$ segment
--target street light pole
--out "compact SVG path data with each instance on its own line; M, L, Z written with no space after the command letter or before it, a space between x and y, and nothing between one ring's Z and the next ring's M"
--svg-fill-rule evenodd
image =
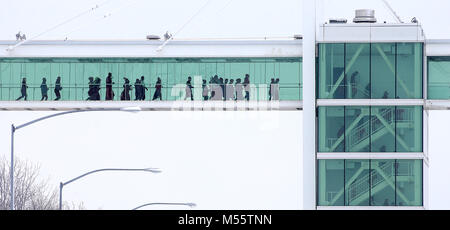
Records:
M11 158L10 177L10 192L11 198L10 209L13 210L14 210L14 171L14 139L15 127L12 123L11 128Z
M93 109L82 109L78 110L66 111L58 113L45 116L31 121L18 126L14 126L14 124L11 125L11 161L10 166L11 164L10 171L10 194L11 198L10 209L14 210L15 201L14 196L14 135L16 131L17 130L23 128L40 121L48 119L53 117L60 116L73 113L87 112L104 111L114 111L133 112L137 112L141 111L141 107L127 107L125 108L115 108Z
M61 182L60 185L60 193L59 210L62 210L62 193L63 187L71 183L88 175L91 174L104 171L139 171L155 173L159 173L162 171L161 170L154 168L133 169L118 168L106 168L102 169L99 169L90 171L72 179L66 182Z
M146 203L148 204L144 204L137 207L131 210L136 210L143 207L151 205L172 205L187 206L191 207L191 208L196 206L196 204L194 203Z

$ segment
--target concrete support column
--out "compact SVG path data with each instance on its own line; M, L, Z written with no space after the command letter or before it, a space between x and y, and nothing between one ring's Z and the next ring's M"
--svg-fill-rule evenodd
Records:
M303 129L304 127L303 136L303 209L310 210L316 209L316 116L315 83L315 59L316 27L316 0L304 0L303 3Z

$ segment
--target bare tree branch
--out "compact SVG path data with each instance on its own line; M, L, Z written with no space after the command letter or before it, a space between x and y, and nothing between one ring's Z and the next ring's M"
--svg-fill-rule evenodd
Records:
M57 187L52 189L49 185L48 180L44 181L39 181L39 176L40 166L27 161L23 161L16 158L15 160L14 175L15 203L14 205L16 210L56 210L59 206L59 196ZM0 157L0 210L9 210L11 200L10 193L10 169L9 162L4 157ZM63 209L67 210L70 209L85 209L83 203L77 204L74 203L70 204L66 202L63 205Z

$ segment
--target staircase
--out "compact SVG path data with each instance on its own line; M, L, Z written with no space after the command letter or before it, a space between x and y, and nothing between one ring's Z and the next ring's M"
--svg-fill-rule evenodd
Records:
M414 111L409 108L403 108L397 111L397 120L395 117L395 109L383 109L382 107L379 111L379 116L374 115L370 116L370 119L357 126L351 130L346 132L347 134L345 138L346 140L346 149L348 149L352 152L356 152L366 147L370 144L370 141L374 141L382 137L387 133L395 130L394 123L396 119L397 121L397 127L404 128L413 127L414 123L413 122ZM328 146L339 146L335 144L338 141L343 141L343 138L328 138L327 143ZM379 118L383 119L383 123ZM331 149L332 152L335 149Z
M386 187L391 186L393 191L395 189L395 185L393 181L409 181L414 180L413 170L412 169L413 165L409 163L398 164L396 166L394 162L388 162L380 167L372 168L371 172L360 178L351 183L346 190L347 204L345 205L356 206L368 199L369 195L369 191L371 196L381 191ZM408 199L398 190L396 196L405 202L408 202ZM395 167L397 167L397 172L396 171ZM393 178L396 176L398 178Z
M371 116L370 119L353 129L350 133L346 138L348 142L346 144L351 151L357 151L368 145L369 140L369 136L373 135L372 136L372 140L377 132L383 130L384 135L387 131L386 127L380 121L377 116ZM381 112L380 115L386 122L388 124L392 127L395 120L395 109L380 109ZM380 133L375 136L381 137ZM361 145L362 141L365 143ZM371 130L369 133L369 129Z
M355 174L351 176L350 181L346 182L345 188L346 206L357 206L368 199L384 189L389 186L395 191L395 185L393 181L410 181L414 180L413 170L413 166L409 163L397 164L397 173L395 168L396 166L394 162L387 162L381 166L372 166L371 172L367 174L368 167L360 167ZM327 201L329 201L329 205L334 205L344 193L344 187L339 191L328 191L327 196ZM409 200L398 190L396 196L405 202ZM358 176L366 172L362 178Z
M368 198L367 193L369 193L370 187L372 188L370 192L373 194L375 194L385 188L388 184L382 175L378 171L373 169L370 173L352 183L347 190L346 197L347 195L348 205L357 205ZM379 168L390 181L395 175L395 167L394 162L388 162Z

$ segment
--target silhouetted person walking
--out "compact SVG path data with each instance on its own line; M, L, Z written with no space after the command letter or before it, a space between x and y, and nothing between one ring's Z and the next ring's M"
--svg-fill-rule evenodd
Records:
M212 77L209 83L210 83L210 92L211 90L210 100L216 100L216 95L217 87L219 86L217 86L219 79L218 81L218 76L216 75L213 77Z
M88 86L88 98L85 100L94 100L94 79L92 76L87 79L89 79Z
M25 102L27 99L27 89L28 87L26 83L26 78L24 78L22 79L21 88L21 96L15 100L19 100L23 98L24 98Z
M236 80L235 88L236 94L236 100L242 100L244 99L243 92L243 86L241 82L241 79L239 78L237 79Z
M101 79L98 77L96 77L93 84L93 96L92 94L93 99L91 100L100 100Z
M249 74L246 74L244 79L243 86L244 84L245 94L245 98L248 102L249 101L250 95L250 83Z
M108 73L108 75L106 79L106 91L105 100L113 100L113 99L115 95L114 96L113 86L111 85L115 84L112 80L112 73Z
M141 92L142 94L142 87L141 83L139 79L136 79L134 86L135 88L135 100L141 100L142 97Z
M219 78L219 84L221 91L221 97L217 99L221 100L224 100L225 88L224 80L223 78Z
M40 85L41 91L42 96L41 101L45 100L46 102L48 99L48 87L46 82L46 78L44 77L42 80L41 87Z
M224 84L223 89L223 96L224 100L227 100L227 91L226 87L227 89L228 79L225 79L224 83L223 86Z
M274 87L275 81L275 79L273 78L271 78L270 86L269 91L269 100L272 100L272 92Z
M128 78L124 77L125 84L124 82L123 86L123 90L121 94L121 98L119 99L124 100L130 100L130 91L132 90L131 87L130 82Z
M187 98L191 98L192 101L193 99L192 88L194 88L191 83L192 78L189 75L188 80L186 83L186 89L185 87L186 94L184 99L186 100Z
M226 84L226 92L225 96L226 100L234 100L235 95L235 91L234 80L232 79L230 79L228 84Z
M141 76L140 82L141 86L141 100L145 100L145 91L148 91L148 89L145 85L144 78L144 76Z
M60 91L64 88L61 87L61 78L62 77L58 76L55 83L55 87L54 91L56 96L55 101L59 100L61 97Z
M161 93L162 89L161 80L158 76L157 81L155 85L155 92L153 96L153 99L151 100L154 100L158 98L161 100L162 100L162 91Z
M202 83L202 94L203 100L207 101L208 100L209 88L207 84L206 85L206 80L203 80Z
M272 94L271 96L272 98L270 99L275 100L279 100L279 78L278 78L274 80L274 82L271 94Z

